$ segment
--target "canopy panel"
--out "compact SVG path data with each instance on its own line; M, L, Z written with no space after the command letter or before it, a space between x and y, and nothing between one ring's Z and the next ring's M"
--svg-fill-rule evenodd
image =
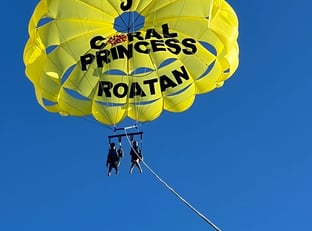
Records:
M203 94L222 86L225 80L232 76L238 66L239 47L237 43L238 33L238 20L234 11L225 0L197 0L195 5L193 0L108 0L104 1L100 0L40 0L29 22L29 39L24 48L24 61L26 68L26 74L34 86L38 102L47 110L65 115L83 116L90 115L100 122L107 125L115 125L127 117L143 122L155 120L163 111L182 112L190 108L197 94Z

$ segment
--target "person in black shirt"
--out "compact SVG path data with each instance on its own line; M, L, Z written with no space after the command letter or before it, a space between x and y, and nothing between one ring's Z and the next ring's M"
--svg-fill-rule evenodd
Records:
M113 168L115 169L116 174L118 174L118 168L120 164L120 158L123 156L119 154L116 149L115 143L111 143L110 146L110 148L107 156L106 167L109 167L108 172L108 176L110 176Z

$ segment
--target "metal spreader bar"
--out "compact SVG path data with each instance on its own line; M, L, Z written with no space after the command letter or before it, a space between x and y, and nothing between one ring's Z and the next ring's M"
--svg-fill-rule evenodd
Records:
M124 137L129 136L131 141L133 141L133 137L136 136L140 136L140 140L142 140L143 136L143 132L132 132L134 133L120 134L112 135L108 136L109 140L109 143L111 143L111 140L115 138L118 138L119 142L121 142L121 138Z
M116 126L114 129L114 133L115 131L126 130L134 128L138 128L138 127L136 124L131 126L118 128Z

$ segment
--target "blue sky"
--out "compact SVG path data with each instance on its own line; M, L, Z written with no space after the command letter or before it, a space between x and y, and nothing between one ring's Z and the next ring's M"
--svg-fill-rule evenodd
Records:
M240 67L234 75L222 88L205 95L198 96L193 106L183 114L165 113L154 122L144 124L140 129L144 131L143 154L147 163L188 201L223 230L257 231L270 230L312 230L311 216L312 136L311 132L312 124L311 92L312 80L310 76L312 31L311 2L306 0L269 2L233 0L230 3L239 16ZM0 230L10 231L25 230L39 231L60 230L134 230L138 231L179 230L213 230L162 185L144 167L142 176L137 171L132 175L128 174L129 164L128 147L120 169L120 175L107 177L105 163L108 142L107 137L113 133L107 128L76 117L64 117L44 111L36 102L32 85L25 76L22 55L24 46L28 38L27 31L28 21L37 2L33 0L21 1L3 1L2 26L2 45L1 58L2 82L0 86L2 102L1 112L0 179Z

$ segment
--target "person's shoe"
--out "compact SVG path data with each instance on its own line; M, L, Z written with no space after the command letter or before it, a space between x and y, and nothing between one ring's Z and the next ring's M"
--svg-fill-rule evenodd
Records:
M109 176L112 174L109 172L108 175Z

